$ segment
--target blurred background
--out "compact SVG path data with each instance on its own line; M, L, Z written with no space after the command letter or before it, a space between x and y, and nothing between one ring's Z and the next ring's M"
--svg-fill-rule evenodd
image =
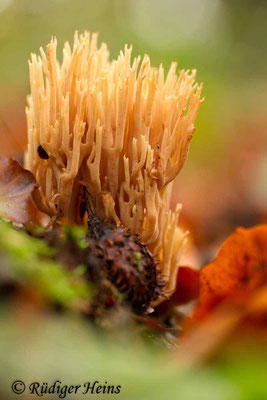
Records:
M173 206L177 201L183 203L182 224L191 230L193 239L198 248L204 248L209 259L209 248L220 242L238 225L249 226L262 222L266 218L267 190L267 159L266 155L267 99L267 2L263 0L230 0L100 0L96 1L72 0L0 0L0 120L1 156L18 156L26 146L25 98L29 90L27 61L31 52L38 52L40 46L45 46L52 35L57 35L59 54L64 41L71 41L75 30L99 31L101 41L107 42L112 58L116 56L125 43L132 44L134 48L134 55L148 53L155 67L162 62L166 71L172 60L178 61L178 68L196 68L198 72L197 79L204 82L203 94L206 99L200 110L196 125L197 129L192 142L188 160L176 183L173 199Z
M205 102L200 109L188 159L175 184L172 207L178 202L183 202L181 225L191 231L191 246L183 260L185 264L200 267L212 259L222 241L238 226L252 226L266 221L267 183L267 0L261 0L38 0L0 0L0 155L20 158L26 145L26 123L25 114L26 96L29 91L28 61L31 52L38 52L40 46L45 46L53 35L57 36L59 56L64 40L72 41L74 31L99 31L99 41L106 41L113 59L126 43L133 45L134 55L147 53L156 67L162 62L166 71L172 61L178 61L178 68L197 68L197 82L203 81ZM156 352L147 354L142 346L131 349L133 342L131 337L109 347L93 335L78 317L46 316L46 309L42 317L24 292L17 302L6 307L1 302L0 311L1 321L0 342L5 344L5 351L0 354L1 371L0 392L3 398L12 398L8 382L11 378L28 380L61 379L73 384L92 379L102 378L127 387L120 398L135 399L172 399L174 393L181 399L263 399L262 388L257 383L258 376L266 377L266 365L250 361L255 352L251 350L248 361L241 357L231 360L232 354L216 367L177 378L178 368L157 357Z

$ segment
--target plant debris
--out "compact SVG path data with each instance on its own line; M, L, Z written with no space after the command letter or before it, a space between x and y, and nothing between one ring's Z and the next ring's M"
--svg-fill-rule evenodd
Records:
M262 279L266 275L267 263L267 225L261 225L248 229L238 228L222 245L215 260L203 268L200 273L200 298L201 310L208 310L225 298L240 289L244 288L253 289L262 283Z
M31 172L24 169L16 160L10 159L0 159L0 216L11 221L24 224L33 219L36 213L36 208L32 198L32 193L38 186L34 177Z
M106 272L106 276L117 289L130 303L134 310L141 312L147 311L150 304L158 299L161 295L161 290L165 285L160 276L160 272L158 268L158 261L155 260L147 248L145 244L141 243L137 236L132 236L129 231L121 227L117 227L113 224L101 222L92 212L89 202L87 200L88 222L88 229L87 236L91 252L90 257L94 256L98 260L99 268L104 268Z
M266 344L267 324L267 225L261 225L248 229L238 228L222 245L215 260L203 268L200 272L200 302L196 306L193 317L187 321L183 338L179 342L179 356L194 364L202 362L225 347L227 343L239 342L243 339L251 340L251 337Z

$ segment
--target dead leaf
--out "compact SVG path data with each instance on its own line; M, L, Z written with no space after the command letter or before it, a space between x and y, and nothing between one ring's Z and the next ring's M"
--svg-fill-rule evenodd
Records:
M172 297L176 304L185 304L189 302L198 298L199 296L199 271L190 267L186 266L180 266L179 268L177 280L177 287Z
M168 331L168 328L161 323L157 318L149 317L135 316L135 319L140 322L141 322L145 325L150 329L155 331L164 332Z
M196 308L192 319L185 321L183 337L179 341L178 357L190 366L204 361L232 339L238 339L239 343L242 337L247 338L249 332L260 327L260 331L266 332L267 324L267 225L261 225L249 229L239 228L226 240L220 249L215 260L200 271L200 302Z
M177 282L176 290L169 299L159 305L156 309L157 314L162 316L167 315L171 315L175 308L180 305L184 305L194 300L198 299L199 295L199 270L197 270L188 266L180 266L178 271Z
M249 229L239 228L224 242L219 251L217 256L214 261L203 268L200 272L200 302L202 308L209 308L216 304L239 288L246 286L248 288L252 289L259 286L262 282L263 276L267 268L267 225L260 225Z
M25 223L31 220L34 216L36 212L36 208L31 196L33 192L38 186L31 172L24 169L16 160L10 159L0 159L0 216L17 223Z
M196 366L197 364L205 362L223 343L233 332L244 317L245 311L240 305L235 302L230 303L228 302L223 302L202 321L197 321L187 329L184 335L179 340L177 354L180 361L187 367Z

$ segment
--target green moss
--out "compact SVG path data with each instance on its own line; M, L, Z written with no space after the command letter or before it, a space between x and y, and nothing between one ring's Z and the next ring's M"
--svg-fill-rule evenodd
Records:
M141 267L141 256L139 252L136 252L134 255L137 265L137 266L140 271Z
M38 239L30 236L24 231L14 229L11 224L4 222L0 220L0 251L2 256L7 262L4 263L6 267L8 275L17 282L23 285L30 285L35 287L38 291L46 300L58 303L64 307L70 308L80 301L86 299L90 296L90 290L88 284L82 278L84 271L84 266L79 266L73 271L68 271L59 263L52 259L53 253L53 249L49 248L44 239Z
M86 240L85 239L86 230L85 227L81 226L64 226L62 229L62 231L63 239L68 240L66 239L71 239L80 249L84 249L88 247L88 244Z

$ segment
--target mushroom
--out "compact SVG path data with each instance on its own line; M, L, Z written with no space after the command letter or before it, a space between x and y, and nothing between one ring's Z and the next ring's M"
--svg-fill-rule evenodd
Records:
M162 64L158 69L151 66L149 58L146 54L140 62L140 56L131 62L132 47L125 47L116 60L110 62L106 44L97 47L97 35L86 32L79 36L75 32L73 48L66 42L64 46L62 65L58 62L56 52L57 42L54 37L46 47L46 55L42 47L38 57L33 53L29 62L31 93L26 110L28 131L28 146L25 156L25 165L34 175L39 185L38 193L35 197L38 208L60 222L83 223L79 212L84 186L90 195L94 212L100 220L113 222L124 227L139 238L160 261L161 276L165 281L164 296L169 297L175 288L179 258L186 241L187 234L182 232L178 226L178 219L181 208L179 204L174 212L168 209L174 180L185 163L190 141L195 130L194 124L199 107L202 102L201 95L202 86L195 83L196 71L183 70L176 76L177 63L172 63L165 79Z

